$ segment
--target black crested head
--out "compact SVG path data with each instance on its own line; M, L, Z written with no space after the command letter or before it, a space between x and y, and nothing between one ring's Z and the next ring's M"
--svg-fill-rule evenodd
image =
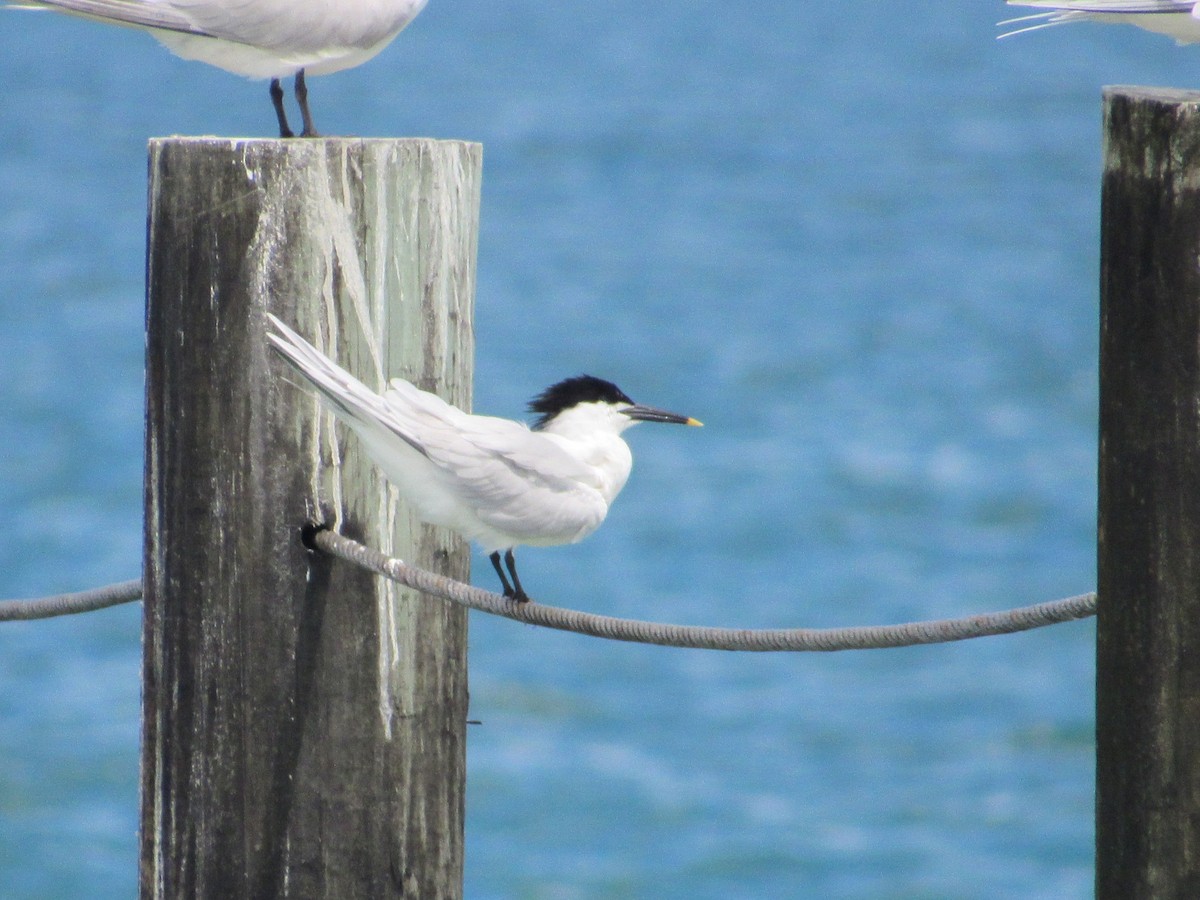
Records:
M558 382L549 387L531 401L528 406L529 411L539 416L533 426L534 430L541 428L562 411L582 403L596 402L633 404L632 400L613 383L588 375L581 375Z

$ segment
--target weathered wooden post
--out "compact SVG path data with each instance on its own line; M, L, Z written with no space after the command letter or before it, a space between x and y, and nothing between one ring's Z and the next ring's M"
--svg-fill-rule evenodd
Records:
M373 387L401 375L469 409L473 347L472 320L481 158L479 145L423 140L262 140L178 139L152 141L149 170L145 607L141 841L142 898L458 897L462 890L465 722L467 710L465 614L444 602L408 592L302 548L298 528L313 516L402 558L462 579L469 573L467 549L455 536L418 524L396 501L353 439L319 408L311 394L287 382L286 367L268 351L263 313L273 311Z
M1097 706L1097 897L1103 900L1200 897L1200 93L1123 87L1104 91L1105 151L1102 205Z

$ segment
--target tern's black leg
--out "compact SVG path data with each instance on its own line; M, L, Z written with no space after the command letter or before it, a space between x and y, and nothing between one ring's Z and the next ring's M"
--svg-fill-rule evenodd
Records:
M289 127L283 103L284 97L284 92L278 78L271 80L269 89L270 95L278 120L281 138L292 138L294 134Z
M515 590L513 594L514 599L521 602L526 602L530 599L523 589L516 571L514 554L511 548L505 552L504 560L512 579Z
M302 115L303 123L302 137L318 137L319 133L315 129L308 105L308 96L304 72L303 68L296 73L294 84L294 91Z
M503 585L503 596L511 599L515 598L515 593L505 574L500 562L500 553L497 551L490 554L489 558L493 566Z

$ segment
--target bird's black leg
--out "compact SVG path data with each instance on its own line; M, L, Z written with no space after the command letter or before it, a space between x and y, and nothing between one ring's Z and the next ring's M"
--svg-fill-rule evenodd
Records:
M319 133L315 129L308 105L306 84L304 70L300 69L295 76L294 87L295 95L302 115L303 123L302 137L318 137Z
M269 89L270 95L278 120L281 138L292 138L294 134L289 127L283 103L284 97L284 92L278 78L271 80Z
M504 559L507 567L512 579L515 590L512 596L516 600L520 602L528 602L530 599L523 589L516 571L514 554L511 548L506 551Z
M501 566L500 559L500 553L497 551L490 554L489 558L493 566L503 585L503 596L510 599L515 598L515 593L504 572Z

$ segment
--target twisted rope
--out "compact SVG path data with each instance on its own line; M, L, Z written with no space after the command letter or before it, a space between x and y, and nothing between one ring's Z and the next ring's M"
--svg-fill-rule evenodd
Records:
M30 600L12 600L0 601L0 621L31 620L92 611L141 599L143 589L142 580L137 579L90 590Z
M828 651L889 648L947 642L1022 631L1092 616L1096 610L1096 595L1092 593L1005 611L958 618L889 625L817 629L737 629L657 623L596 615L532 602L523 603L408 565L329 530L306 531L306 544L413 589L472 609L534 625L615 640L676 647L736 651ZM133 580L92 590L37 599L0 601L0 621L29 620L92 611L142 598L142 581Z
M946 642L1017 632L1092 616L1096 609L1096 595L1092 593L1001 612L981 614L962 618L891 625L817 629L768 629L760 630L674 625L602 616L530 602L522 603L409 565L326 529L307 533L307 542L316 548L416 590L473 609L535 625L610 639L675 647L740 651L825 651L887 648Z

